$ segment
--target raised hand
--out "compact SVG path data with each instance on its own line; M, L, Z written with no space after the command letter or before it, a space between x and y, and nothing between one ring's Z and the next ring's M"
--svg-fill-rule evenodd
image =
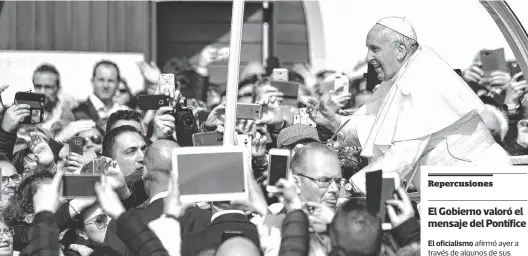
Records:
M45 182L38 185L37 190L33 197L33 204L34 212L37 213L45 211L48 211L54 214L58 208L60 199L61 191L61 185L64 172L60 171L57 171L54 176L51 182Z
M60 142L65 143L77 134L84 131L88 131L92 129L96 126L95 122L91 120L79 120L70 123L64 127L64 128L56 137L56 139Z
M112 219L117 220L121 214L125 212L125 209L121 202L121 200L118 195L114 190L113 186L110 183L106 182L107 178L105 175L101 175L101 181L95 184L95 189L98 199L99 204L106 214L112 218Z
M84 156L79 155L73 152L70 152L66 158L67 161L66 166L68 173L75 174L80 174L82 169L84 165Z
M474 62L470 67L463 71L463 79L467 82L475 83L480 84L482 79L484 75L484 72L481 67L483 63L479 62Z
M2 126L1 126L3 130L9 133L15 132L18 127L19 127L20 121L21 121L26 117L30 115L30 106L26 104L22 104L18 105L13 105L7 109L7 110L4 115L4 117L2 121Z
M30 140L28 144L28 146L31 152L35 155L35 159L36 163L42 165L47 166L51 165L54 161L54 156L53 152L47 143L38 133L32 132L28 135L30 136Z
M143 77L150 83L153 84L158 84L159 80L159 76L161 75L161 72L154 61L149 62L151 63L146 63L145 61L141 61L137 63L137 64Z
M390 219L393 229L399 226L416 215L410 199L405 192L403 188L399 187L396 191L395 196L394 194L394 199L386 201L387 207L386 205L388 215Z

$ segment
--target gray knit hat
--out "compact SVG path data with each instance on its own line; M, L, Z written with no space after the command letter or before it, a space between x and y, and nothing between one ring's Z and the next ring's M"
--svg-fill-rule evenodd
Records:
M279 134L277 140L277 147L280 148L294 144L300 141L308 139L317 142L321 142L319 138L317 130L313 127L305 124L295 124L282 130Z

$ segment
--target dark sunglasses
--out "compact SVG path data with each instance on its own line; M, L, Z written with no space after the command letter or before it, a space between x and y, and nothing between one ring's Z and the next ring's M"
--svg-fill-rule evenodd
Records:
M94 144L101 145L103 141L103 137L98 135L94 135L90 137L85 137L84 139L86 144L87 143L90 141Z

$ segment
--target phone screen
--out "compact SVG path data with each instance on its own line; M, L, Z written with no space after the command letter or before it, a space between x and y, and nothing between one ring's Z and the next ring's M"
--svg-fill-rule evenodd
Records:
M275 186L276 183L282 178L286 179L287 177L288 167L288 163L289 157L284 155L270 155L270 167L268 185L271 186Z
M84 175L67 175L63 177L63 196L69 198L88 197L92 198L97 196L95 190L95 186L94 188L96 182L100 181L100 176Z
M69 143L70 148L70 152L71 152L75 153L79 155L83 155L84 139L85 138L79 137L74 137L70 139L70 145Z
M390 223L390 222L386 213L385 201L392 199L393 199L393 195L396 187L395 179L393 178L383 178L382 181L382 187L380 205L379 215L385 223Z

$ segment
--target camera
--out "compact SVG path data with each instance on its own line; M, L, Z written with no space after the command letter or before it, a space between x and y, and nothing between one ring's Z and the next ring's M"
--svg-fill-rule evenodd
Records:
M187 99L183 96L174 108L174 116L175 120L176 132L177 141L180 146L193 146L193 140L192 138L193 134L197 133L198 129L197 123L193 113L191 109L187 105Z

